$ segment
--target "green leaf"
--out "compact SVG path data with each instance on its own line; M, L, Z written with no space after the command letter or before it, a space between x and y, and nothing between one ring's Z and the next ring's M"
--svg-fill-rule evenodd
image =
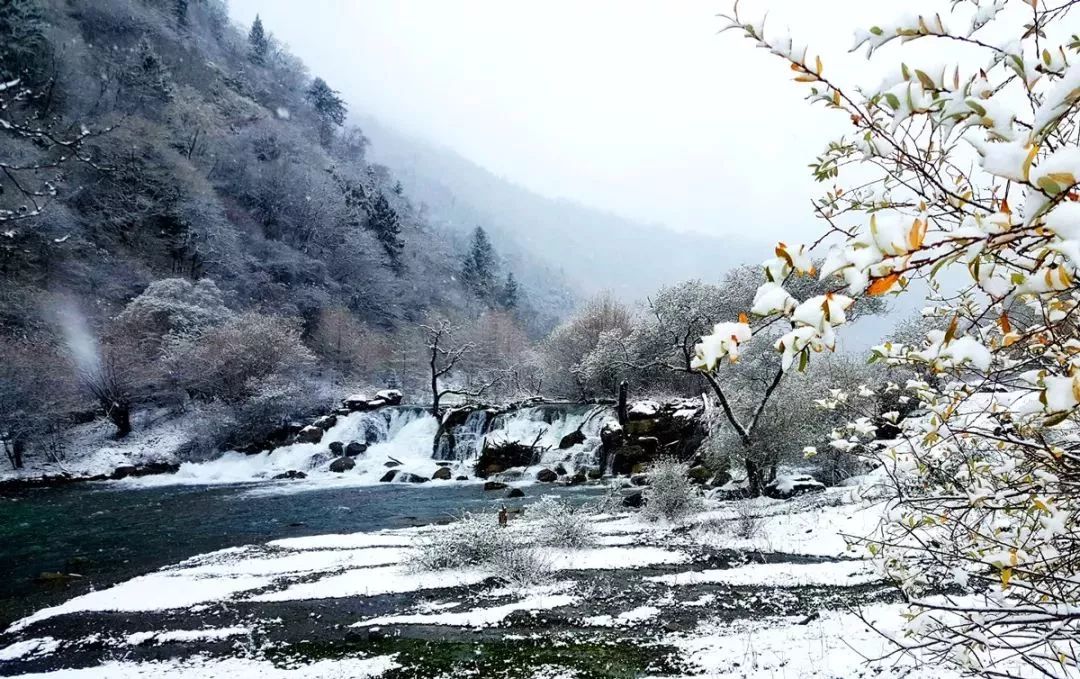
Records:
M891 93L885 93L884 96L888 104L894 111L900 109L900 100L895 94Z
M876 26L874 26L869 29L870 33L876 36L879 36L883 35L883 31L880 27Z
M920 70L916 69L915 73L919 80L925 90L932 90L936 88L934 81L924 72Z
M1072 414L1068 411L1057 413L1046 418L1043 425L1047 427L1052 427L1065 421Z
M1054 181L1048 177L1041 177L1038 181L1038 186L1049 195L1053 196L1061 192L1061 187Z
M965 102L969 108L970 108L980 115L981 117L985 117L987 113L986 109L981 105L971 99L969 99Z

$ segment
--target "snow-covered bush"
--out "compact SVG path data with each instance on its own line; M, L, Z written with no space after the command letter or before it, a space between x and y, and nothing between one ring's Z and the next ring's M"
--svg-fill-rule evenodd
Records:
M546 583L550 581L554 572L552 565L552 556L549 550L541 547L517 544L496 553L490 565L493 575L514 588L520 589Z
M900 436L876 456L892 489L891 504L876 532L863 541L904 591L911 608L902 650L967 673L995 676L1061 676L1075 674L1080 666L1080 533L1075 528L1080 511L1076 435L1080 404L1080 355L1075 317L1080 305L1080 41L1071 32L1075 3L973 1L940 3L940 11L879 23L857 32L855 44L869 55L893 47L892 67L878 87L848 87L816 54L758 22L730 16L730 26L786 62L813 101L835 111L853 128L842 137L826 141L811 171L827 187L812 205L826 232L814 243L826 251L819 267L806 246L781 243L763 267L763 280L748 316L718 324L696 345L694 367L710 377L722 407L739 439L750 444L762 410L745 420L735 419L720 387L721 363L746 355L744 344L764 328L783 324L785 332L773 345L781 366L764 395L774 392L787 371L808 369L814 353L835 348L837 332L865 300L886 294L903 294L916 279L931 293L924 315L941 322L921 337L886 341L873 349L871 361L930 373L886 386L903 406L915 400L923 414L900 419L900 410L879 414L896 421ZM831 431L829 446L845 453L869 436L874 422L854 418ZM794 293L791 282L816 274L832 288L809 298ZM947 62L930 66L912 42L942 47ZM849 397L849 393L822 389L819 399L826 408Z
M734 532L736 536L745 539L752 539L757 537L762 531L764 524L764 517L758 512L757 508L752 501L746 500L741 500L734 502L735 513L734 526Z
M678 522L701 510L703 505L700 489L692 483L688 475L690 467L688 463L678 461L674 459L667 458L658 460L649 466L646 472L650 483L643 492L644 505L642 511L644 517L653 521L662 520Z
M505 553L515 550L517 546L510 531L503 527L499 526L495 515L466 513L461 519L424 537L410 556L410 563L416 568L422 570L438 570L452 568L494 566Z
M551 496L544 496L541 500L529 507L528 512L530 517L535 517L537 521L536 532L536 540L539 544L554 547L578 549L591 546L595 543L595 531L592 524L591 508L586 506L575 506Z

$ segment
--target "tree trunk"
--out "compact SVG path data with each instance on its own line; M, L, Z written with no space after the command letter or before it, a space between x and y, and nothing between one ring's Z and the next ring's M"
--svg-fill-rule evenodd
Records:
M619 386L617 415L620 426L625 426L628 420L628 410L627 406L628 398L628 382L624 379Z
M764 494L764 490L767 483L766 476L766 470L761 468L754 460L747 458L744 464L747 474L748 487L747 490L751 497L759 497Z
M117 430L116 434L117 438L123 438L129 434L132 430L130 418L130 404L119 402L114 402L106 406L106 413L111 422L116 426Z

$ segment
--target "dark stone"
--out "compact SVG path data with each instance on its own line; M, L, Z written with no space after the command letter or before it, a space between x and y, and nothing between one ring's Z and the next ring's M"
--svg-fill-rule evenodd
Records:
M398 474L398 469L392 469L387 472L380 478L380 482L388 483L393 481Z
M329 455L322 453L317 453L308 459L308 469L318 469L329 463L332 459Z
M651 457L656 456L660 448L660 443L658 438L654 436L641 436L636 439L636 443L645 451L645 454Z
M599 468L590 468L587 473L588 478L591 480L597 480L603 478L603 470Z
M298 443L319 443L324 435L324 430L318 427L312 426L307 426L300 430L296 439Z
M339 441L334 441L329 444L329 449L333 455L340 457L344 454L344 444Z
M707 483L713 477L713 472L704 466L699 465L690 468L688 471L688 476L694 483L701 484Z
M631 477L630 481L633 486L643 487L648 485L648 477L643 474L636 474Z
M623 498L622 505L626 507L635 508L640 508L644 503L643 493L640 491L632 493Z
M508 488L507 484L499 482L493 481L487 481L482 488L486 491L492 491L503 490Z
M392 460L388 460L388 461L384 463L384 467L391 468L397 467L401 465L401 463L397 461Z
M340 457L332 461L329 468L331 472L339 473L343 473L354 468L356 464L352 458L344 457Z
M429 482L429 478L406 472L402 472L397 476L396 481L408 483L414 483L416 484Z
M588 479L586 473L583 471L577 471L570 480L570 485L580 485L586 483Z
M272 477L274 480L293 479L303 479L307 477L307 473L297 470L290 470L276 475Z
M455 477L456 482L457 481L466 481L470 478L469 477L464 475L460 475Z
M330 414L318 418L312 422L312 426L317 427L325 431L336 425L338 419L336 415Z
M807 474L793 477L783 477L775 479L765 486L764 493L768 497L776 499L786 499L805 494L824 491L826 486ZM781 484L787 486L781 488Z
M112 473L111 477L117 480L133 476L137 470L135 466L131 465L124 465L116 468Z
M545 483L551 483L556 481L560 476L553 470L545 468L538 471L536 475L536 480Z
M356 441L351 441L344 447L344 454L349 457L357 457L365 453L367 449L367 444Z
M554 469L555 473L560 476L565 476L569 474L565 466L560 462Z
M515 498L524 497L524 492L519 488L512 488L507 494L506 498Z
M581 444L585 442L586 438L583 432L579 429L578 429L562 438L559 444L559 449L565 450L572 447L572 446Z
M432 475L432 480L450 480L453 476L449 467L439 467Z
M625 445L613 451L612 464L612 470L615 475L624 475L632 473L635 464L648 462L650 459L645 449L637 445Z

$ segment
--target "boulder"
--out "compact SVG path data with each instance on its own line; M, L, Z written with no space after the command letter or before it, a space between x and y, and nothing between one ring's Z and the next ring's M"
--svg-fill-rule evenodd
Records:
M319 443L324 435L324 430L318 427L311 425L309 425L300 430L297 435L297 442L302 443Z
M506 498L515 498L524 497L524 492L519 488L512 488L507 494Z
M587 473L588 478L591 480L597 480L603 478L603 470L599 468L590 468Z
M651 459L643 447L636 445L631 444L621 446L613 451L612 464L612 470L614 474L623 475L633 473L634 465L648 463Z
M491 491L504 490L508 488L507 484L499 482L493 481L487 481L482 488L486 491Z
M456 476L454 480L459 481L465 481L469 480L469 477L464 475L458 475L460 476Z
M586 474L583 470L579 470L571 477L570 482L571 485L580 485L585 483L589 480Z
M338 419L336 415L330 414L318 418L312 422L312 426L317 427L325 431L336 425Z
M452 477L452 473L449 467L439 467L432 475L432 480L450 480Z
M644 474L636 474L630 477L630 481L633 486L643 487L648 485L648 477Z
M312 470L319 469L323 467L333 459L329 455L322 453L317 453L309 458L307 464L307 468Z
M401 472L395 480L399 482L408 483L427 483L430 479L419 475L406 472Z
M636 442L645 452L649 457L656 456L660 449L660 443L658 438L654 436L639 436L636 440Z
M387 405L398 405L402 402L403 396L402 391L395 389L387 389L385 390L381 390L376 393L376 399L383 401Z
M331 472L339 473L343 473L354 468L356 464L352 458L342 456L336 459L331 463L329 468Z
M274 480L291 479L302 479L307 478L307 474L304 472L296 470L290 470L276 475L272 477Z
M356 441L351 441L344 447L344 454L349 457L357 457L365 453L367 449L367 444Z
M635 508L639 508L643 506L644 502L643 494L641 491L637 491L628 495L623 498L622 505L626 507Z
M555 471L545 468L538 471L536 475L536 480L545 483L551 483L556 481L560 477Z
M572 446L581 444L585 442L586 438L583 432L579 429L565 436L560 440L559 449L564 450L572 447Z
M137 469L134 465L123 465L115 468L111 475L111 479L118 480L132 476L136 473Z
M560 462L554 469L555 473L560 476L565 476L569 474L565 466Z
M380 478L380 482L387 483L392 482L398 474L398 469L392 469L387 472Z
M765 486L764 493L767 497L778 499L786 499L800 495L816 492L821 492L825 490L825 485L808 475L781 475Z
M694 483L701 484L707 483L713 477L713 472L703 465L699 465L690 468L688 471L688 476Z
M391 468L397 467L401 465L402 464L398 461L394 460L389 460L384 463L384 467Z
M329 449L332 454L339 457L344 455L344 444L339 441L334 441L329 444Z

